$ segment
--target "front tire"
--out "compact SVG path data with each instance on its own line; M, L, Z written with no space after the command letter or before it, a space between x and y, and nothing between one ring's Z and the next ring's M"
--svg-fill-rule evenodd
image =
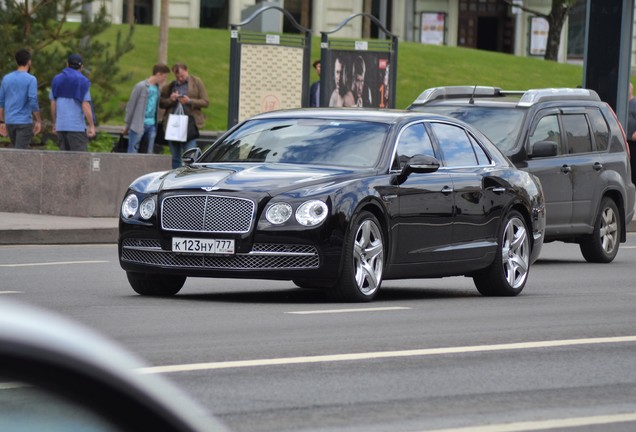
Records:
M593 233L580 242L579 246L582 254L587 262L596 263L608 263L613 261L618 252L620 241L621 223L617 207L612 199L605 197L602 201L595 223Z
M368 302L373 300L379 290L382 280L384 264L384 240L380 224L375 216L367 211L361 211L353 220L343 248L343 262L340 276L336 284L331 291L336 299L351 302Z
M161 275L127 272L128 281L135 292L141 295L148 296L165 297L172 296L178 293L185 283L186 276L165 275Z
M527 227L523 217L519 212L512 210L505 219L499 234L496 258L490 266L473 277L475 286L482 295L491 296L516 296L523 290L528 276L530 265L530 244Z

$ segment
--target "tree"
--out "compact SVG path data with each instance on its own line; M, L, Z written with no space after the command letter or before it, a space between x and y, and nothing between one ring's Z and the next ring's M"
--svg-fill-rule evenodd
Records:
M169 0L161 0L160 23L160 33L158 51L158 63L167 63L168 53L168 40L169 18Z
M561 34L565 20L570 10L578 0L552 0L551 10L549 14L545 14L514 3L513 0L502 0L512 6L515 6L524 11L540 17L544 18L548 21L549 27L546 49L544 60L557 61Z
M98 36L110 27L104 7L91 19L86 12L86 6L93 0L4 0L0 5L0 38L3 42L0 52L0 72L3 76L16 68L14 53L23 47L32 53L32 72L38 80L39 101L43 119L50 119L49 89L52 78L65 67L68 54L77 52L83 57L84 71L91 81L91 94L98 122L106 121L116 113L121 113L120 108L112 102L116 92L116 85L129 79L129 74L123 74L117 64L122 56L133 49L132 38L134 27L130 26L127 35L123 36L118 31L115 46L100 41ZM69 23L69 17L82 17L81 23ZM50 126L49 122L45 122L45 126Z

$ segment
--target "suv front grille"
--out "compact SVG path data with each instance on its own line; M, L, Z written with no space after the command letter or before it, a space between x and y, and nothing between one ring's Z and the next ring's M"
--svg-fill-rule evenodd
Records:
M245 233L250 231L254 215L255 205L253 201L247 199L209 195L178 195L166 197L162 202L161 225L163 230L193 232L228 233Z

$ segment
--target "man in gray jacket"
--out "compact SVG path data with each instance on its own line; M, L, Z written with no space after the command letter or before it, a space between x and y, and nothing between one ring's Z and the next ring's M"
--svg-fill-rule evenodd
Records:
M128 153L138 153L140 144L145 135L148 142L147 152L152 155L157 129L157 114L159 103L159 86L164 83L170 70L166 64L156 64L153 68L153 75L148 78L136 84L133 89L129 100L126 106L125 123L124 134L128 133Z

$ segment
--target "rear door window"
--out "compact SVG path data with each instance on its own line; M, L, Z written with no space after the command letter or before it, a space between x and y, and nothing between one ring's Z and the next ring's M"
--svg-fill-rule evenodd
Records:
M576 154L592 152L592 139L588 123L585 114L567 114L562 116L563 126L567 137L566 141L568 154Z
M609 139L609 127L602 113L597 109L591 109L588 113L590 122L596 145L596 149L599 151L607 151L608 147Z

